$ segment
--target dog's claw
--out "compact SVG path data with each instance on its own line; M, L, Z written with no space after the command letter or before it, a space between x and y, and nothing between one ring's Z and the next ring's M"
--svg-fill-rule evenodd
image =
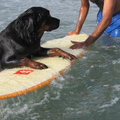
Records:
M49 68L45 65L41 63L40 63L34 67L36 68L34 69L46 69Z
M70 60L74 60L77 59L74 55L70 54L69 53L69 58Z
M42 69L47 69L48 68L45 64L44 66L43 64Z

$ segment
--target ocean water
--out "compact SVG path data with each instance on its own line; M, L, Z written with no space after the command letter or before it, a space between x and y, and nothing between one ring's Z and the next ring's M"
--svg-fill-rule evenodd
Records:
M55 79L51 81L49 85L36 91L18 97L2 100L0 102L0 120L120 120L120 54L119 56L120 50L120 38L112 38L108 36L103 35L92 45L84 52L83 57L74 62L70 68L65 72L61 75ZM77 22L80 5L81 5L80 0L0 0L0 32L13 20L20 14L30 7L35 6L39 6L44 7L50 10L51 15L60 19L61 21L60 26L57 30L50 32L46 32L42 38L41 43L49 40L63 37L68 34L69 31L74 30ZM98 9L95 5L91 3L91 7L87 18L81 31L81 33L85 33L89 35L92 33L96 26L96 17Z

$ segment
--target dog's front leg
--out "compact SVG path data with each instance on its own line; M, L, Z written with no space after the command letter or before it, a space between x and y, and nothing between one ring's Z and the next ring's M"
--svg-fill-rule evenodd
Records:
M1 60L1 67L2 69L9 68L13 68L17 67L24 66L30 67L34 69L44 69L49 68L47 66L41 63L33 61L25 57L21 58L17 58L15 59L14 57L10 57L6 58L8 57L3 57Z
M57 56L65 58L72 60L74 60L76 57L75 56L64 51L58 48L54 48L49 50L48 49L48 53L47 51L48 56L53 57L53 56Z
M24 61L19 65L21 66L25 66L30 67L34 69L44 69L48 68L45 64L37 62L34 61L27 58L24 58Z
M65 58L72 60L76 58L75 56L64 51L58 48L42 48L41 46L41 50L36 52L36 55L39 56L45 56L52 57L57 56Z

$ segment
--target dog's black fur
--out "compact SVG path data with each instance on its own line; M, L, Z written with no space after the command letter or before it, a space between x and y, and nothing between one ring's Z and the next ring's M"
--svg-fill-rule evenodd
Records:
M40 40L45 30L46 31L50 31L58 28L60 20L56 18L51 17L49 12L47 9L40 7L33 7L27 10L23 13L16 19L7 26L0 34L0 54L1 68L5 69L6 68L10 68L22 66L27 66L36 69L42 69L47 68L47 66L41 63L39 63L29 59L32 56L46 56L51 57L56 56L60 56L64 58L67 58L71 60L75 58L76 57L72 55L65 52L60 49L56 48L51 49L47 48L42 48L40 45Z

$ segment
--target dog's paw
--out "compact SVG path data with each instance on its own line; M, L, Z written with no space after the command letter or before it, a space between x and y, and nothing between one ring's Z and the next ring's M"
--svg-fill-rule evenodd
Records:
M35 61L29 60L27 64L27 66L32 68L35 69L47 69L48 68L45 64L41 63Z
M68 57L70 60L74 60L77 59L74 55L70 54L69 53Z
M33 67L35 68L33 69L47 69L48 68L45 64L39 63Z

